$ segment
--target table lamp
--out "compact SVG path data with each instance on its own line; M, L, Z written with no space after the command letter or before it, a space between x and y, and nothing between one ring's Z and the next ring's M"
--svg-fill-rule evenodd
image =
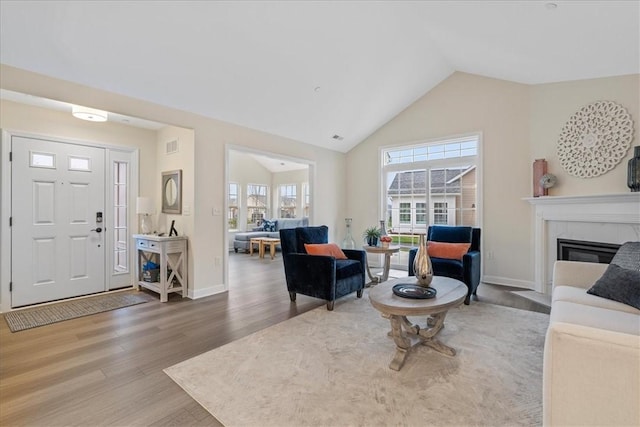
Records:
M153 227L152 219L151 214L155 213L154 206L152 200L148 197L137 197L136 204L136 213L141 216L141 220L140 225L142 234L151 234Z

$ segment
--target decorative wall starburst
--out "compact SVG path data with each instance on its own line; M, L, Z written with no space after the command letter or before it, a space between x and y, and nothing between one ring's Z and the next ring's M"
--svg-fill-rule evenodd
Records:
M624 157L631 144L633 137L633 122L631 116L625 108L611 101L598 101L584 107L572 115L562 129L558 142L557 153L564 169L571 175L582 178L590 178L599 176L614 168Z

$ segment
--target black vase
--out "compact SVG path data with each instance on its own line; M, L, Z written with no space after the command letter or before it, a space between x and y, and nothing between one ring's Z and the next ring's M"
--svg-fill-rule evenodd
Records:
M634 146L634 157L628 161L628 173L627 184L632 192L636 192L640 191L640 146Z

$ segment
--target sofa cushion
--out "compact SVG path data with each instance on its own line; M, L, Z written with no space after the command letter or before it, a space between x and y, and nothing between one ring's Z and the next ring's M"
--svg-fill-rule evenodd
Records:
M431 259L434 275L440 276L444 276L457 279L463 281L462 275L463 271L462 261L460 260L447 259L443 258L432 257Z
M262 223L262 227L263 231L270 232L276 232L277 220L269 220L265 219Z
M351 277L357 274L362 274L363 272L362 264L360 261L347 259L345 260L340 259L336 259L336 280L338 280Z
M306 253L304 246L305 243L328 243L328 226L314 226L312 227L299 227L295 229L296 237L296 244L297 252L302 253Z
M638 314L630 313L565 301L557 301L552 304L550 319L550 323L560 322L585 326L597 329L640 336L640 323Z
M628 269L639 271L640 269L640 242L626 242L620 247L612 259L611 264L615 264L621 267Z
M602 276L587 292L587 293L623 303L631 306L640 310L640 271L624 268L612 263L607 268Z
M333 243L321 244L311 244L305 243L304 246L307 254L312 255L319 255L332 256L337 259L348 259L344 253L337 244Z
M308 220L307 216L302 218L278 218L277 220L276 231L279 231L281 229L287 229L300 227L304 227L308 226Z
M435 225L429 227L429 235L427 236L427 240L434 241L456 243L467 243L472 241L472 227L464 226L443 226Z
M449 259L462 260L463 255L467 253L472 243L452 243L446 242L428 241L428 255L431 257L436 257L445 259Z
M587 293L584 288L582 288L571 286L556 286L553 291L552 300L552 304L558 301L564 301L607 309L631 313L634 314L640 314L640 311L628 305L615 301Z
M269 237L269 233L261 231L256 231L258 232L246 232L236 233L234 237L234 240L241 241L248 241L253 238L264 237Z

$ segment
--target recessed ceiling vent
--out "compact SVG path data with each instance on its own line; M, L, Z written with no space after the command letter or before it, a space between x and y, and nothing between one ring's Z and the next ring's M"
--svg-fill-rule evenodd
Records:
M345 138L339 135L336 134L332 137L334 140L341 141Z
M166 143L166 153L167 155L177 153L178 151L178 141L177 139Z

